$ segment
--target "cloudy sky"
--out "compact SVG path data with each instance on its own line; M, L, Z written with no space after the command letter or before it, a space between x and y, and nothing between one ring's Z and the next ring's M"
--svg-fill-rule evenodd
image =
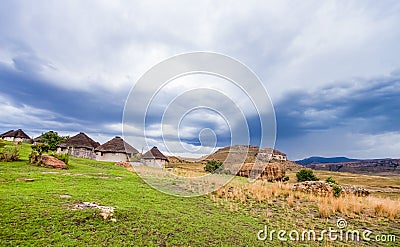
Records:
M122 120L125 103L131 89L143 74L159 62L178 54L196 51L207 51L225 54L247 65L260 79L267 90L275 109L277 128L276 147L287 153L290 159L297 159L313 155L367 158L400 157L400 28L400 3L396 1L270 1L263 2L223 1L82 1L3 1L0 10L0 132L22 127L32 137L51 129L71 136L83 130L96 140L103 142L116 135L122 135ZM222 146L230 142L229 127L235 124L235 105L228 100L221 103L228 106L233 113L226 113L231 119L229 124L216 111L194 110L185 118L173 115L174 111L170 111L169 119L182 119L179 133L181 145L193 150L203 144L206 153L215 145ZM163 100L175 97L178 88L199 83L204 87L225 84L221 80L200 75L194 78L180 78L160 92L157 103L152 110L152 117L163 113ZM219 96L200 91L194 96L187 95L175 104L187 104L188 99L219 102ZM160 118L147 118L151 145L158 145L158 129L150 129ZM253 140L259 134L257 123L243 106ZM227 85L219 89L226 99L234 99L239 95L234 88ZM176 126L165 124L163 131L165 135L177 133ZM139 150L144 146L138 139L133 145ZM138 103L137 108L147 107ZM133 124L132 129L141 129Z

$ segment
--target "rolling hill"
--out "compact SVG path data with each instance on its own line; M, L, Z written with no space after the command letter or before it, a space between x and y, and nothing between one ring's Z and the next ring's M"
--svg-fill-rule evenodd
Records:
M306 167L311 169L320 170L340 172L347 172L360 174L375 175L387 176L388 175L396 175L400 176L400 159L381 159L359 160L350 159L343 157L328 158L318 157L313 157L299 161L296 161L296 163L301 164Z
M317 156L314 156L300 160L294 161L298 164L303 165L315 164L328 163L333 163L346 162L359 161L356 159L352 159L345 157L331 157L329 158Z

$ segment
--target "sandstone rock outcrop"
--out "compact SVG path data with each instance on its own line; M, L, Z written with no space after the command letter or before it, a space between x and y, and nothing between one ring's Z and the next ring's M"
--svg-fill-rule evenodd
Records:
M285 175L285 171L283 166L279 163L262 163L256 162L258 163L247 163L243 165L240 169L237 174L239 176L254 178L260 175L258 178L262 180L273 181L277 181L282 180Z

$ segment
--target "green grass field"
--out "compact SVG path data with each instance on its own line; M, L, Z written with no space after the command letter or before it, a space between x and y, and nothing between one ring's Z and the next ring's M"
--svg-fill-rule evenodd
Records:
M232 202L221 200L213 200L210 195L188 198L170 196L153 189L145 183L133 172L112 163L75 158L70 158L68 169L60 170L31 166L27 162L31 146L23 144L20 157L21 161L13 162L0 162L0 246L278 246L339 246L348 245L352 246L367 245L376 246L377 243L333 242L320 241L283 242L276 239L263 241L257 240L257 233L267 225L271 229L316 229L320 230L335 226L338 215L330 218L318 218L316 206L311 203L300 204L295 207L289 207L279 198L265 202L251 202L243 205L238 202ZM352 228L367 228L379 233L391 233L397 236L397 242L387 243L391 246L399 246L400 233L398 219L393 221L383 218L365 218L361 216L346 219ZM101 205L116 207L114 215L118 222L111 222L100 217L100 211L96 209L78 210L71 210L72 205L81 202L96 202ZM28 182L24 179L33 179L33 182ZM68 194L70 198L63 197Z

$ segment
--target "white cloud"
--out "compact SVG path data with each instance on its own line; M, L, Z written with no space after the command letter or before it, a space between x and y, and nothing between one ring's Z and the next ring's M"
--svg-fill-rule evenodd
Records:
M4 42L14 42L14 48L6 52L9 61L21 52L17 44L30 48L30 52L52 65L53 69L42 70L42 74L62 87L90 90L96 87L115 92L128 90L141 74L161 60L181 52L196 50L212 50L225 53L241 60L250 65L266 82L275 100L288 89L318 85L355 76L362 76L387 73L400 63L397 49L387 49L396 45L399 37L396 27L400 20L399 5L393 2L389 9L384 2L379 5L365 2L307 1L294 8L292 2L280 1L240 4L220 2L191 3L190 7L169 1L129 2L56 1L41 4L13 3L11 7L12 15L6 15L4 22L9 26L2 28Z
M57 113L23 104L21 105L17 105L6 97L1 95L0 96L0 125L4 130L9 129L14 129L23 128L20 126L26 126L29 128L27 133L33 136L37 135L41 133L49 130L72 129L77 129L82 127L81 121L75 119L62 117Z
M396 2L336 1L303 1L299 4L288 1L248 2L244 3L220 1L193 2L188 6L176 1L57 1L29 2L9 1L0 9L0 62L21 71L44 78L45 83L54 84L62 88L87 91L104 96L105 100L123 99L139 77L151 67L162 60L179 53L197 50L208 50L224 53L243 62L256 72L264 82L274 102L281 102L290 90L299 89L317 94L322 98L338 99L347 96L361 85L316 91L324 86L358 77L368 78L374 75L386 75L400 66L400 52L398 48L400 15L400 4ZM28 122L35 128L55 128L86 129L79 120L72 119L66 123L61 122L62 114L24 104L8 103L3 100L0 104L2 126L10 126ZM191 87L198 87L195 79L185 78L168 85L155 103L155 114L175 94ZM213 88L226 94L247 114L255 112L248 100L230 84L217 83ZM193 115L181 132L184 137L195 136L200 128L193 128L191 123L213 121L221 128L215 133L226 132L226 125L211 115L203 114L199 116ZM333 121L334 110L319 111L311 109L305 113L311 118L320 117ZM209 97L226 109L225 114L230 116L232 130L240 120L231 110L229 102L221 102ZM119 119L110 119L101 131L120 133ZM177 116L172 113L166 116L165 129L169 135L177 131L172 119ZM135 121L126 127L127 134L140 135L142 131ZM182 100L173 107L184 109L188 101ZM203 100L200 96L192 99L193 104ZM151 133L153 137L159 134L154 126ZM211 84L201 83L206 88L211 88ZM137 140L138 146L144 144Z

